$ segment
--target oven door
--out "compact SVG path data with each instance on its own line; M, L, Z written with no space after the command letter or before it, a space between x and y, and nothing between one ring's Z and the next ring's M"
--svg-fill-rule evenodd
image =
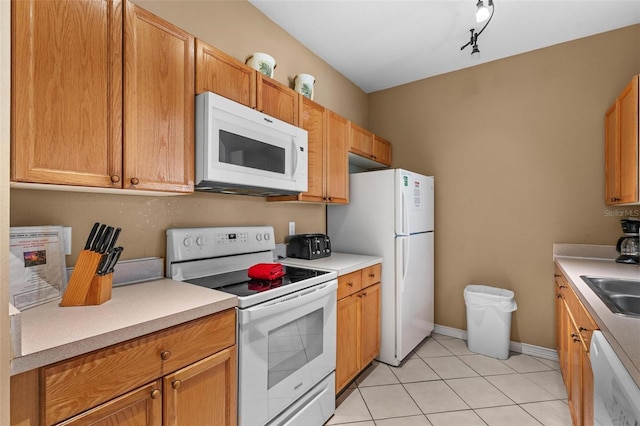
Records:
M239 345L238 364L239 384L238 412L240 425L263 425L298 399L335 369L336 315L336 301L337 279L251 307L238 310L238 337Z

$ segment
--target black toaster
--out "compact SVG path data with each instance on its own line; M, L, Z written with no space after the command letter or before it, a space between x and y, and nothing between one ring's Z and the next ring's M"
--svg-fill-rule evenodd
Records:
M290 237L287 247L287 257L305 259L309 260L331 256L331 246L329 236L322 234L298 234Z

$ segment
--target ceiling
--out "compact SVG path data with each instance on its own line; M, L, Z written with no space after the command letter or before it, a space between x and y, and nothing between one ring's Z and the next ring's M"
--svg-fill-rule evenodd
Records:
M470 40L470 29L475 28L477 33L482 27L475 20L476 0L282 0L248 0L257 8L301 43L368 93L545 47L635 24L640 23L640 0L494 0L495 13L489 25L479 38L480 61L471 60L471 48L459 49ZM640 54L640 39L637 51L629 54Z

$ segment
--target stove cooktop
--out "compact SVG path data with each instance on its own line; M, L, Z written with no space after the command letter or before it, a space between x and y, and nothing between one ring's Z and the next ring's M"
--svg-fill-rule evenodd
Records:
M249 298L256 295L275 290L284 290L283 287L296 287L304 281L313 279L329 273L329 271L311 270L303 268L287 266L282 266L286 274L282 277L272 281L251 279L248 275L246 270L237 271L221 274L186 280L186 282L197 285L236 295L240 300ZM298 288L290 290L295 292ZM306 287L302 284L301 288Z

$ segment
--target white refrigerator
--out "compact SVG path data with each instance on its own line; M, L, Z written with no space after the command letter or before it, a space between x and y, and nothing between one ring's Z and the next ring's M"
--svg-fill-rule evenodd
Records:
M386 170L350 174L350 199L348 205L332 205L327 207L327 232L330 238L333 251L382 257L381 288L381 344L379 360L395 367L424 339L434 330L434 178L399 169Z

